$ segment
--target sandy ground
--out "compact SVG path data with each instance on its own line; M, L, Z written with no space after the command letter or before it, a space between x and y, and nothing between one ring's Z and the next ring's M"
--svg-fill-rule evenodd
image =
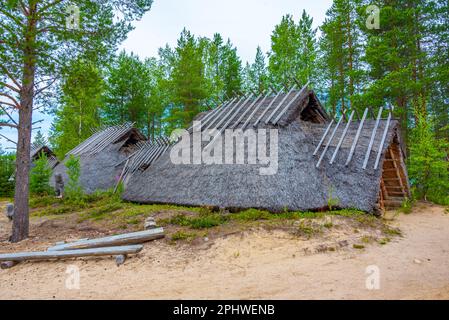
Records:
M372 243L362 250L358 250L349 245L334 252L314 253L321 240L302 240L282 231L257 230L206 242L201 246L181 245L171 245L162 241L146 244L143 252L127 261L125 265L117 267L112 258L79 260L60 262L23 263L9 270L0 270L0 299L229 299L449 299L449 216L443 207L419 204L410 215L398 215L392 222L403 231L403 237L396 238L386 245ZM68 289L66 283L70 276L66 271L69 266L76 266L80 272L80 289ZM366 284L370 265L378 268L380 289L368 290Z

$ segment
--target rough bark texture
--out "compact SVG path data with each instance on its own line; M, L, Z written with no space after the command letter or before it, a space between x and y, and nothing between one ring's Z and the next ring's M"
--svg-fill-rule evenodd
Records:
M27 238L29 234L29 191L30 151L32 124L32 117L34 93L34 85L36 62L35 53L36 31L36 22L35 17L37 9L37 4L33 3L30 7L27 22L27 27L24 46L24 59L23 66L22 89L20 93L20 101L16 166L15 187L15 212L11 240L13 242L19 242Z

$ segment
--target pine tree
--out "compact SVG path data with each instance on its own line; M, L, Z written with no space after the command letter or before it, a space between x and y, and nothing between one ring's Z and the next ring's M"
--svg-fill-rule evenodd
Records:
M46 145L46 140L44 136L41 131L42 130L38 130L35 137L34 136L33 144L38 146L42 146Z
M122 51L115 60L108 71L107 84L105 95L106 104L102 111L102 117L106 123L113 124L128 122L133 122L138 128L144 128L147 124L147 110L149 106L147 104L148 86L151 81L149 71L140 58L132 53L128 55L126 52Z
M364 30L367 37L365 60L368 64L368 74L371 82L363 98L373 106L381 106L387 102L396 106L396 113L400 116L402 124L402 131L405 141L408 141L408 135L409 119L413 112L411 107L417 105L418 101L421 103L420 112L426 112L426 105L427 99L425 89L424 73L426 73L424 65L426 60L425 53L421 47L421 43L423 35L423 30L421 14L424 1L420 0L401 1L397 0L383 0L376 3L381 9L380 14L380 30Z
M300 32L291 15L287 15L282 17L280 24L276 25L271 38L271 51L269 54L269 70L272 80L277 84L285 88L289 87L292 83L291 77L297 75L297 71L299 67L300 54Z
M262 93L267 91L269 87L269 78L267 68L265 61L265 56L259 45L257 48L255 60L251 66L248 62L244 70L245 84L245 88L247 91L251 91L255 92Z
M205 75L205 66L202 58L202 51L199 46L197 39L188 31L184 29L180 37L175 53L175 59L173 63L173 71L170 78L170 84L173 94L173 102L168 119L170 129L181 128L185 128L202 109L202 103L208 96L208 91L209 85L208 80Z
M357 108L361 108L363 104L361 99L356 96L360 94L363 72L361 51L363 43L360 28L360 17L357 10L360 6L361 0L335 0L333 4L326 14L326 19L321 28L323 34L320 40L320 46L321 52L319 65L324 69L323 71L327 78L327 84L328 100L334 113L339 110L343 112L351 107Z
M93 134L91 130L101 126L100 109L103 103L104 82L103 77L100 71L92 61L76 60L71 63L62 82L61 95L62 105L56 110L55 119L52 126L50 140L58 157L63 159L65 154Z
M299 22L299 32L300 36L299 47L299 66L296 76L300 83L305 85L309 81L313 82L315 79L317 71L317 67L316 64L318 48L316 38L316 34L317 30L312 28L313 20L304 10L301 18Z

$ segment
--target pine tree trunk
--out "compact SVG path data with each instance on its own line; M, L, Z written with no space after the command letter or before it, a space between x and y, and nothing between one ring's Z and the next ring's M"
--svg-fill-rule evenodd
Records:
M348 61L349 67L348 65L349 81L349 92L350 108L353 108L353 103L354 85L354 81L352 72L353 70L353 43L351 29L351 12L352 11L348 10L347 22L347 26L348 48Z
M15 209L11 242L19 242L27 238L29 234L29 174L31 161L30 156L31 133L32 113L32 95L27 94L23 94L21 105L19 112L19 119L18 138L16 164L15 187L15 198L14 196Z
M29 234L29 177L31 160L30 155L33 104L34 96L34 87L36 63L36 54L35 50L36 34L36 22L35 17L37 9L37 4L35 3L29 7L29 13L27 21L27 30L23 50L24 56L23 67L22 88L20 94L19 123L18 128L18 137L16 161L15 190L15 198L14 196L15 209L11 240L13 242L19 242L27 238Z

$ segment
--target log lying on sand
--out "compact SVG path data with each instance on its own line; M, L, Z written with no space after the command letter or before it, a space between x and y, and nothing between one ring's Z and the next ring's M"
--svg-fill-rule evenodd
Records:
M164 237L164 232L163 228L158 228L156 229L148 230L144 231L113 236L95 239L85 240L78 241L70 243L58 245L48 248L48 251L54 251L71 250L80 249L95 248L117 246L133 244L139 244Z
M40 260L40 261L56 259L65 259L81 257L98 256L114 256L119 255L134 254L139 252L143 249L143 245L133 245L131 246L111 247L105 248L83 249L78 250L62 251L31 252L27 252L7 254L0 254L0 262L5 261L11 261L15 262L22 261Z

